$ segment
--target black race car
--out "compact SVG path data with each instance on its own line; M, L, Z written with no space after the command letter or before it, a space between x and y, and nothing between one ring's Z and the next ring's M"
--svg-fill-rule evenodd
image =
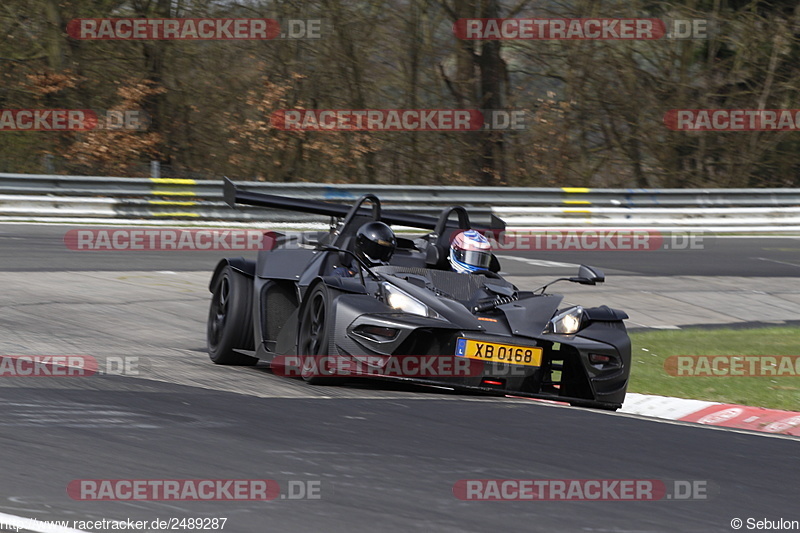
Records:
M208 350L211 360L218 364L248 365L264 359L280 372L320 384L356 376L411 380L419 383L497 394L541 398L612 410L620 408L625 396L631 365L631 344L622 320L629 318L624 312L606 307L561 307L563 297L544 290L522 291L497 274L501 267L494 256L487 269L470 275L451 271L447 259L452 235L471 227L467 211L461 206L447 207L438 218L382 209L378 198L368 193L351 207L325 202L281 197L238 189L226 178L225 198L228 205L244 204L314 213L332 217L331 231L273 234L273 246L259 251L255 261L242 258L222 259L213 273L209 287L212 294L207 330ZM396 249L387 265L371 266L354 253L354 235L363 224L373 221L429 231L414 238L398 236ZM591 286L605 280L602 271L582 265L576 277L563 279ZM473 227L479 231L504 229L502 221L493 217L490 227ZM335 275L348 265L357 265L352 276Z

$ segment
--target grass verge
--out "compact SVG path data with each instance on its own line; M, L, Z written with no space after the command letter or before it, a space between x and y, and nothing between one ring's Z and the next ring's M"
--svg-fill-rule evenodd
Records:
M800 359L796 359L791 371L785 366L772 366L779 375L745 376L707 376L715 369L701 366L701 361L691 367L704 376L671 375L664 366L668 357L682 355L715 356L800 356L800 327L768 327L755 329L672 330L631 333L633 348L631 380L628 391L646 394L652 394L789 410L800 412ZM722 359L717 361L717 372L730 372ZM758 371L763 361L769 366L769 359L752 363ZM743 360L743 369L750 369L750 360ZM705 359L706 362L713 363L714 359ZM686 366L681 371L686 374Z

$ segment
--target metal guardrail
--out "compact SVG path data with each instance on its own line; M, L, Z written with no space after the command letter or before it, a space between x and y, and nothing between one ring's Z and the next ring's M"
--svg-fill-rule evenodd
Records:
M487 187L296 183L236 182L244 189L294 197L348 203L368 192L378 195L382 201L393 208L435 215L446 205L465 205L479 218L487 219L492 212L501 217L512 227L595 226L651 227L664 224L681 227L710 225L728 227L775 226L776 230L800 225L800 189L624 189ZM320 217L287 211L245 207L232 210L222 200L222 180L210 180L9 174L0 173L0 216L27 219L39 217L64 217L259 222L299 222L320 221Z
M445 204L458 203L477 205L525 206L586 205L612 207L733 207L800 206L800 189L777 188L761 189L597 189L574 187L549 188L505 187L429 186L306 183L236 182L246 189L267 192L271 194L337 201L349 201L369 192L377 194L388 202L411 204L441 203ZM222 200L222 182L217 180L40 175L0 173L0 194L55 194L67 196L96 195L116 197L152 195L183 196L195 196L210 200Z

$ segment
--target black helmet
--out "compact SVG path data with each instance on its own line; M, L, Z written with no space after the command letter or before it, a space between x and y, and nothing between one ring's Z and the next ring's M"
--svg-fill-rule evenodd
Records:
M357 231L355 245L355 253L361 258L373 264L388 262L395 250L396 246L396 238L391 228L386 223L375 221L363 224Z

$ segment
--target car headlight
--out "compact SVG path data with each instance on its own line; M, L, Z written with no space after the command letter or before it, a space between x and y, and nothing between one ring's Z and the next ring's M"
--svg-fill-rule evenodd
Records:
M437 313L419 300L406 292L389 283L383 283L383 289L384 301L392 308L411 314L427 317L437 317Z
M583 310L582 306L575 306L557 315L550 320L545 328L544 333L551 333L568 335L577 333L580 329Z

